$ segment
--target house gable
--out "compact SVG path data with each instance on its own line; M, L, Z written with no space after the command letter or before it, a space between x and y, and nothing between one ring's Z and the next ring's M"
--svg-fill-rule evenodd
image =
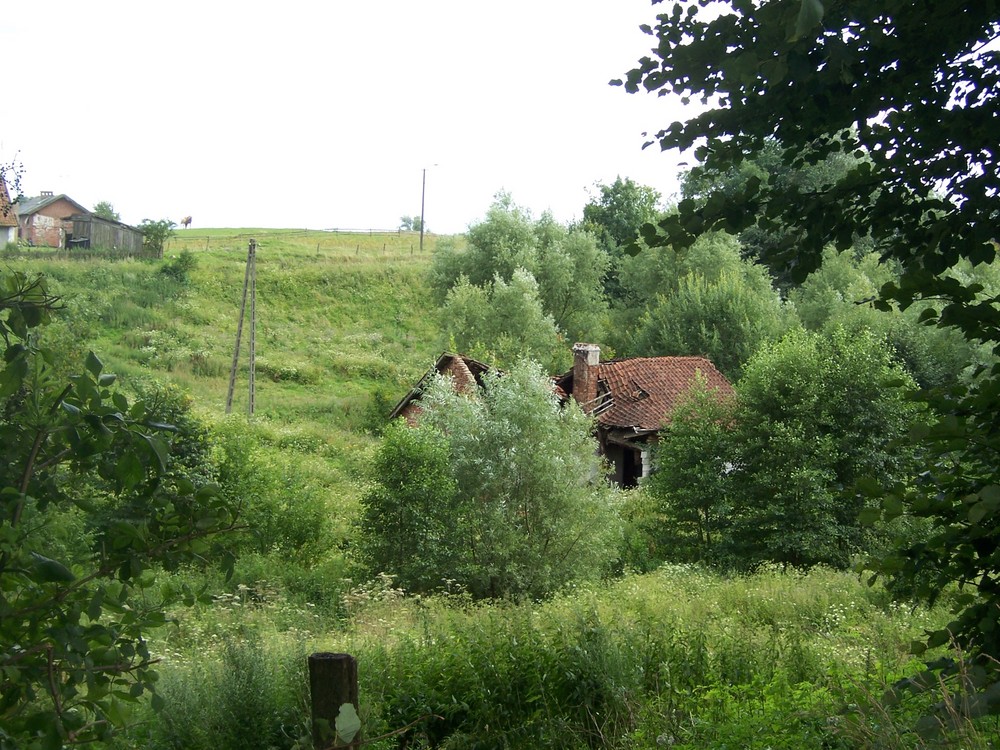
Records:
M0 249L10 243L16 243L19 236L19 226L15 209L11 202L6 182L2 175L0 175Z
M64 194L56 195L44 193L41 195L19 201L17 205L17 215L23 217L38 214L57 219L66 219L75 214L90 214L89 210Z
M17 227L18 225L16 212L9 195L9 191L5 180L0 175L0 227Z
M85 207L63 194L57 195L43 193L42 195L22 200L15 205L21 235L29 244L53 247L64 247L68 234L72 233L71 216L81 214L91 214Z
M471 392L482 385L483 377L492 367L464 355L444 352L439 357L436 362L394 408L390 414L390 420L402 416L412 425L421 412L419 401L424 391L435 375L450 375L453 379L456 391L462 393Z

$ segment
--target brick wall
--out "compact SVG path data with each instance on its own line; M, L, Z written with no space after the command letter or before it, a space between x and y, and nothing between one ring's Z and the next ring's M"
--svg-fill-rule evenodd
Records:
M47 216L39 213L24 217L25 224L22 228L23 239L36 246L53 247L63 247L65 238L65 231L62 220Z

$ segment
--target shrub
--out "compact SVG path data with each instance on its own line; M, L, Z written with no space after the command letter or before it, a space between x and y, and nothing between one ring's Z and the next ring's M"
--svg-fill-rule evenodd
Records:
M190 272L194 270L197 266L197 257L187 249L184 249L177 257L173 258L164 264L160 269L160 273L180 283L188 283Z
M362 558L372 572L397 574L401 587L413 591L434 591L451 578L475 597L544 596L573 580L600 577L613 564L620 538L617 498L604 479L605 468L597 456L590 421L573 402L561 407L552 391L551 383L536 363L522 362L505 374L487 374L481 394L457 394L450 380L438 377L423 395L421 423L412 429L399 422L389 428L375 462L372 487L364 498L358 538Z
M331 539L330 516L322 488L308 483L301 473L294 470L294 464L286 454L280 462L266 450L250 425L240 418L233 417L213 427L219 456L219 481L223 493L239 504L241 520L244 527L235 545L238 551L285 555L288 560L300 562L311 559L333 546Z
M152 593L156 567L174 568L182 562L214 556L214 536L232 526L234 509L208 484L196 489L196 477L170 476L168 441L148 406L113 388L116 378L92 352L86 357L82 371L65 382L48 364L54 357L38 346L34 330L45 324L55 303L42 277L31 279L16 273L0 275L0 338L6 344L0 378L0 602L0 669L3 697L0 701L0 743L5 747L46 747L105 742L127 721L126 703L153 692L152 707L159 706L147 635L165 622L165 595ZM93 547L88 549L89 534L72 539L84 521L95 528ZM119 512L101 517L102 506Z

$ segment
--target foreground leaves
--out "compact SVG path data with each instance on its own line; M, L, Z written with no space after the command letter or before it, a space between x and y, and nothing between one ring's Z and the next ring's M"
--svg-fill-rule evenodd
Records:
M721 229L738 232L752 226L781 238L761 258L772 267L782 267L798 282L817 267L827 246L845 249L864 236L884 259L899 265L901 278L883 286L876 306L884 310L932 302L920 316L925 322L955 329L971 343L985 345L993 357L962 385L927 390L915 395L938 415L910 438L923 451L925 463L913 477L875 492L887 517L904 513L925 520L931 532L872 565L903 595L934 601L955 584L961 590L950 627L928 635L927 648L953 639L979 657L995 682L1000 649L1000 512L992 499L998 483L1000 384L1000 298L955 273L958 263L993 263L997 253L996 217L1000 216L1000 186L995 124L1000 113L1000 3L953 0L935 3L802 0L798 2L728 0L706 14L703 2L676 2L646 31L658 40L654 56L642 58L623 83L626 89L701 98L702 113L659 130L655 139L663 149L693 149L705 169L723 175L775 143L789 168L816 165L839 153L855 159L850 169L817 186L783 185L753 177L732 193L682 201L677 214L644 229L646 243L688 247L704 230Z
M218 532L233 525L234 513L212 488L180 483L169 492L161 492L160 479L169 462L169 443L150 422L145 406L112 389L116 379L93 352L86 357L83 371L67 384L56 381L49 366L55 355L38 345L39 331L57 302L47 291L44 279L0 273L0 332L6 345L0 379L0 643L0 748L55 748L107 739L128 721L132 706L148 693L157 707L155 659L146 644L145 633L166 623L164 607L178 598L194 599L192 592L157 589L151 566L173 566L209 551ZM120 514L114 522L97 526L95 512L100 506L141 508L141 512Z

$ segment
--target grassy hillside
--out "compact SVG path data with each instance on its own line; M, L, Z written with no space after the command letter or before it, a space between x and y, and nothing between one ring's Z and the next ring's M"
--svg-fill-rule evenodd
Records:
M223 419L250 238L256 239L256 384L254 429L278 471L292 472L321 487L346 518L364 467L370 406L395 402L426 369L442 347L425 283L425 272L438 237L426 234L423 254L416 233L376 235L264 229L207 229L182 231L169 242L161 261L111 259L98 252L83 254L36 249L3 256L10 268L45 273L66 308L46 335L59 338L59 349L76 353L76 363L92 348L126 384L150 377L177 384L192 395L197 413L211 421ZM248 399L249 308L244 328L233 414L246 414ZM185 281L162 272L188 250L195 263Z
M261 417L287 423L316 422L315 427L351 426L350 416L377 387L401 392L426 366L439 344L422 277L437 238L428 234L423 255L418 252L416 234L370 236L298 230L239 230L184 231L169 242L163 261L104 260L97 252L83 257L41 249L4 257L12 268L46 273L65 302L67 324L123 375L154 374L186 386L205 410L222 411L235 340L249 238L257 238L257 412ZM187 249L197 261L187 283L178 283L159 271ZM246 409L246 366L250 316L245 324L240 377L233 411Z

